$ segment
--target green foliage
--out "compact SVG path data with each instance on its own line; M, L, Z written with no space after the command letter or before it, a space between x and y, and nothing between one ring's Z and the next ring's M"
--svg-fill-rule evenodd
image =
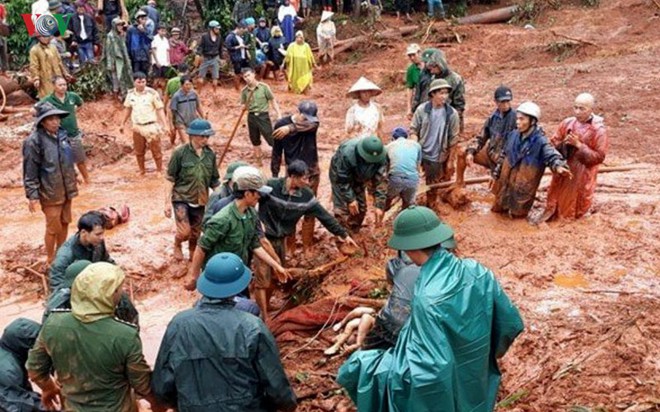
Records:
M512 406L522 399L526 397L529 393L529 391L525 389L520 389L507 397L501 401L497 403L496 407L497 409L502 408L507 408Z
M174 13L173 8L169 7L166 0L157 0L157 9L159 10L161 18L161 23L168 24L174 20ZM125 4L129 15L129 23L133 22L135 14L142 6L146 5L146 0L125 0Z
M512 22L515 24L525 24L534 22L542 13L549 9L558 10L561 6L561 0L525 0L518 3L519 9L517 15L513 17Z
M71 91L78 93L84 100L89 101L94 100L106 93L110 92L110 85L105 72L103 64L85 64L82 69L75 74L77 81L70 86Z
M32 0L13 0L4 3L7 11L7 22L11 29L11 33L8 39L8 48L11 59L11 69L18 69L24 66L28 63L29 55L28 47L31 43L31 39L28 34L22 15L31 13L31 8Z

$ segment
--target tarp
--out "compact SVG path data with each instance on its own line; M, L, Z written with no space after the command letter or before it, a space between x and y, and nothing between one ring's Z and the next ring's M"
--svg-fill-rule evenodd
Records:
M379 350L357 351L340 368L337 381L345 387L360 411L413 411L417 412L432 411L454 412L459 411L493 411L500 380L500 373L497 362L523 328L523 322L518 312L501 288L491 271L471 259L460 259L443 249L438 249L423 267L416 284L410 317L401 331L395 347L385 351Z

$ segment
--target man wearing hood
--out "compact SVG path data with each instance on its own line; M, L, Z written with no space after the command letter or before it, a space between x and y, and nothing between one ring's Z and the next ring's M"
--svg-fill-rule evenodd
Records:
M111 79L113 92L118 99L123 101L128 91L133 85L133 79L131 61L125 39L126 35L126 23L119 17L112 19L112 28L106 38L103 51L106 64L106 69Z
M137 328L133 325L114 318L114 312L121 296L125 274L119 267L105 262L98 262L90 265L77 276L73 284L70 310L63 309L51 313L38 336L34 348L30 350L26 364L30 379L42 389L42 402L48 408L52 408L63 400L63 409L68 411L103 412L107 411L138 412L134 393L149 400L154 411L164 410L153 400L150 387L151 371L144 357ZM58 378L59 385L50 374L53 369Z
M32 389L25 366L29 349L33 346L39 332L40 326L37 322L23 318L18 318L9 324L5 329L0 342L0 410L10 412L37 411L41 412L47 410L41 403L40 395Z
M30 212L35 213L39 204L46 219L45 245L47 256L47 264L51 263L58 247L62 245L66 239L68 231L68 226L72 219L71 214L72 199L78 195L76 175L72 148L66 132L61 126L61 119L69 115L68 112L56 109L53 105L47 102L42 102L35 105L36 115L35 128L23 144L23 181Z
M425 66L420 76L413 99L413 113L419 105L427 101L429 89L432 81L436 79L443 79L452 87L449 95L447 101L458 113L460 121L460 130L462 133L464 124L463 115L466 106L464 81L460 75L449 68L445 55L441 50L432 48L424 51L422 55L422 60Z

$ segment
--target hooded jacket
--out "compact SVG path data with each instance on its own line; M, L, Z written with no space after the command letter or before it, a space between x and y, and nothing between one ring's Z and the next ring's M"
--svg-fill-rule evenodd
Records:
M92 263L76 277L72 289L71 310L58 310L51 313L44 325L33 349L29 353L26 367L38 381L47 379L52 368L56 371L67 411L82 412L137 412L136 403L133 392L143 396L149 396L151 371L143 356L142 347L137 328L133 325L113 318L115 307L113 296L126 277L119 267L106 262Z
M107 71L117 76L119 87L124 93L133 86L133 79L131 65L131 60L128 51L126 42L124 38L119 32L116 25L122 20L117 16L112 22L112 28L105 40L105 44L103 50Z
M420 79L415 91L413 98L413 103L412 107L413 111L421 104L429 100L429 93L430 85L433 80L442 78L446 80L452 88L449 94L448 103L460 113L464 111L466 106L464 97L465 91L464 82L461 76L451 70L442 51L437 50L428 56L426 63L434 63L442 69L440 75L433 75L429 70L425 68L420 75Z
M62 204L78 195L78 191L73 158L73 152L66 131L60 127L55 137L49 135L43 127L37 125L23 144L23 178L26 197L31 200L39 200L46 205L55 205Z
M276 343L270 331L258 317L234 308L235 303L230 299L217 299L203 298L196 307L177 314L169 324L162 341L154 370L152 386L154 394L159 400L181 412L218 412L241 411L260 412L295 409L296 399L281 363Z
M25 366L29 350L33 345L39 332L40 324L24 318L18 318L7 326L0 340L0 410L8 412L23 412L46 411L41 402L40 395L32 390Z

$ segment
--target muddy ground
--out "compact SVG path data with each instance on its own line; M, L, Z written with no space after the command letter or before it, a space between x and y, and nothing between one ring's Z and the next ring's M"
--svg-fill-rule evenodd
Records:
M596 8L565 4L557 10L548 8L530 30L514 25L454 27L462 43L455 43L444 28L432 29L425 45L442 45L454 69L465 77L468 102L465 139L475 134L492 107L491 93L501 82L513 87L515 102L532 99L541 105L543 128L552 134L563 117L571 115L572 98L584 90L597 96L597 112L605 116L611 146L605 165L640 165L640 170L600 175L593 211L579 222L561 221L534 227L524 221L514 221L489 213L490 196L484 186L468 187L469 204L457 211L445 204L439 212L456 229L460 255L475 258L492 269L524 316L526 329L500 363L503 374L499 409L518 411L642 411L658 409L660 365L660 306L658 301L660 234L660 151L660 106L659 95L660 9L652 0L604 1ZM129 204L133 213L131 222L106 234L110 253L133 279L130 285L141 310L143 340L148 359L153 362L161 336L171 315L191 305L197 295L183 291L180 275L186 266L172 263L173 222L163 216L164 183L149 162L147 178L138 178L128 135L119 135L120 105L107 99L85 105L80 114L93 166L93 183L80 187L81 194L74 202L74 219L87 210L107 205ZM15 116L0 127L0 209L1 327L17 316L40 317L43 289L40 277L20 267L38 268L43 261L43 215L29 213L22 189L20 144L30 129L28 116ZM361 74L381 85L385 92L377 99L385 108L387 130L406 122L402 78L407 63L404 52L407 41L422 41L428 25L424 22L417 35L400 42L380 42L339 56L339 64L317 71L311 97L319 103L321 122L319 141L322 168L326 173L333 150L343 138L343 118L350 103L343 94ZM327 359L321 354L333 336L329 329L317 334L320 325L332 323L321 320L315 330L277 334L286 369L302 401L301 411L335 410L344 399L333 378L345 355ZM385 247L389 226L364 231L359 238L365 247L357 256L333 269L320 283L309 282L297 289L295 299L323 306L326 319L351 305L341 305L349 294L378 298L383 284L383 263L394 253ZM238 93L226 86L214 95L209 89L201 94L204 106L219 133L212 141L215 149L221 151L239 114ZM331 260L339 255L329 235L318 227L315 258L306 263L294 252L292 263L311 267ZM241 126L227 161L246 158L251 153L245 126ZM284 84L270 81L284 113L293 111L300 98L286 92ZM325 205L330 206L328 179L323 175L320 197ZM548 181L546 177L538 194L537 210L543 207ZM385 18L385 25L397 26L396 20ZM470 175L482 175L485 171L473 169Z

